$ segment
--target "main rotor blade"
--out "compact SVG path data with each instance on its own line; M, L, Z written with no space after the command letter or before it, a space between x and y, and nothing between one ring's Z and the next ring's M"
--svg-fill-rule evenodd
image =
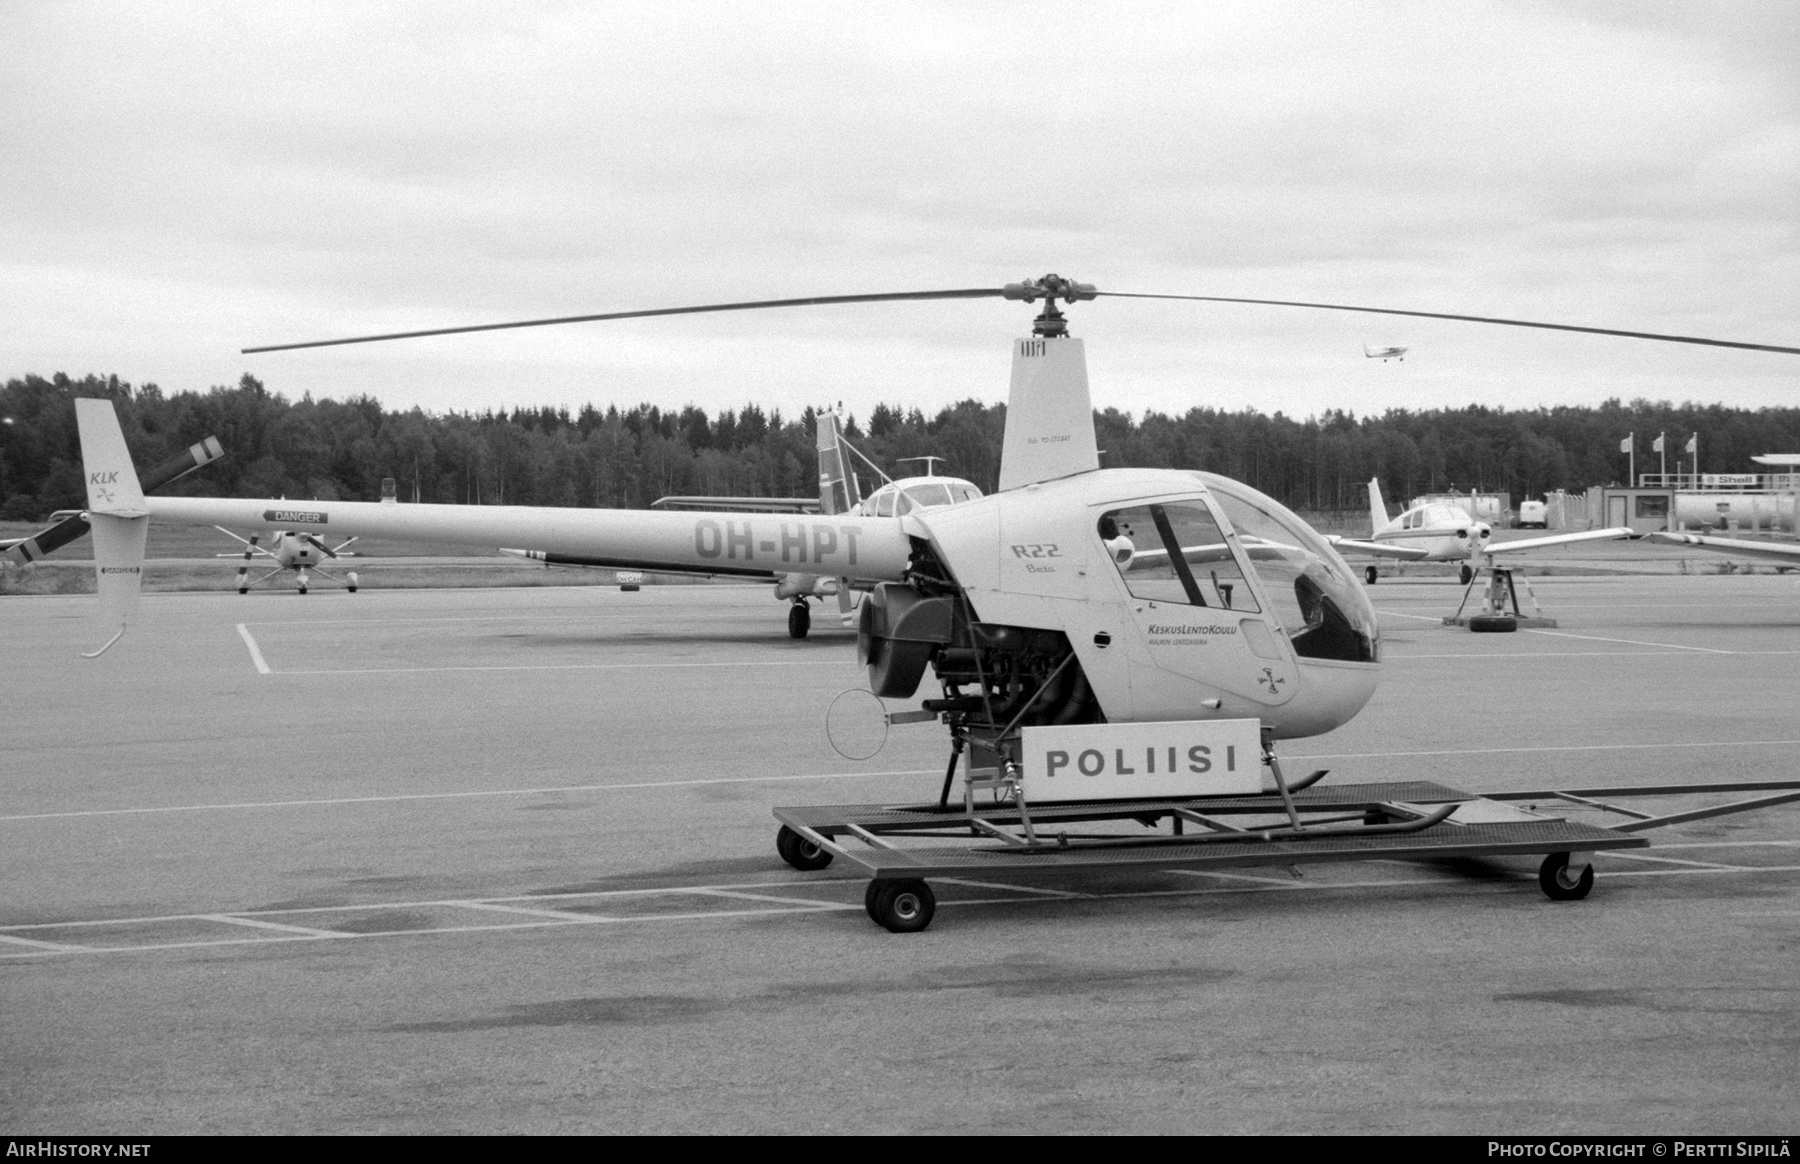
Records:
M1800 355L1800 348L1675 335L1460 314L1393 309L1326 303L1244 298L1100 291L1102 297L1189 301L1295 307L1470 322L1691 344Z
M327 340L244 348L241 355L435 336L536 327L585 322L747 310L855 303L988 298L1004 298L1004 288L967 289L845 295L725 303L645 310L615 312L391 333Z

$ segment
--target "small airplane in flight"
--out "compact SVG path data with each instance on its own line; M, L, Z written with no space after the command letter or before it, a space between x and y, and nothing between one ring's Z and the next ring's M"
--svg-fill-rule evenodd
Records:
M246 594L252 586L259 584L284 571L296 571L297 594L307 595L312 573L343 586L350 593L355 593L358 587L357 572L349 571L342 580L320 568L323 558L338 559L349 545L359 539L353 537L332 548L316 535L305 531L279 530L273 534L270 547L260 546L260 534L247 539L219 525L218 530L245 545L242 556L246 564L258 557L273 561L274 567L254 579L248 579L249 565L240 566L237 576L238 594ZM237 557L236 553L219 556Z
M1338 550L1415 561L1461 562L1458 581L1468 586L1479 569L1492 566L1494 557L1590 540L1614 540L1633 536L1629 527L1614 527L1496 543L1491 543L1492 525L1472 516L1470 510L1442 499L1423 502L1389 519L1377 477L1368 483L1372 535L1366 541L1333 535L1327 539ZM1378 568L1371 564L1365 568L1365 582L1372 586L1379 578Z
M1405 355L1409 349L1403 346L1376 346L1364 345L1364 353L1367 358L1379 359L1385 362L1392 360L1404 361Z
M650 508L662 510L777 514L850 515L891 520L919 510L980 499L983 491L965 479L930 474L893 480L844 437L837 413L825 410L817 415L816 443L819 465L820 499L710 496L674 496L657 499ZM826 576L815 573L787 572L774 574L776 599L789 602L788 631L791 638L803 639L810 633L811 613L808 601L835 597L846 626L852 621L859 595L873 588L874 582L849 576ZM610 555L604 558L533 549L502 548L501 552L554 566L609 568L711 577L726 573L747 572L716 569L678 569L643 563L628 563ZM848 454L861 458L885 483L864 498ZM937 457L923 458L929 471Z

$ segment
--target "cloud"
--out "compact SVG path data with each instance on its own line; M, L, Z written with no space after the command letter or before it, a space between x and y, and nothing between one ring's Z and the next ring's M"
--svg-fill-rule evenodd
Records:
M1516 3L1483 5L891 5L857 13L829 5L68 5L6 8L0 29L35 68L6 75L0 205L11 237L0 285L20 308L12 372L91 369L183 389L233 381L247 367L290 395L371 392L392 405L460 408L609 399L734 407L754 393L787 412L827 393L863 413L879 399L935 406L967 394L1002 395L1006 341L1027 323L1015 304L837 309L485 336L249 359L235 349L253 343L692 302L1000 283L1053 269L1116 288L1360 302L1789 342L1800 286L1792 192L1800 171L1800 114L1790 69L1800 20L1789 6ZM1627 349L1628 344L1263 310L1113 304L1079 308L1075 328L1092 339L1097 399L1134 406L1275 401L1300 415L1356 399L1362 409L1485 401L1522 407L1630 394L1786 404L1794 373L1774 358ZM1412 345L1406 368L1361 360L1362 342ZM1130 379L1116 400L1101 373Z

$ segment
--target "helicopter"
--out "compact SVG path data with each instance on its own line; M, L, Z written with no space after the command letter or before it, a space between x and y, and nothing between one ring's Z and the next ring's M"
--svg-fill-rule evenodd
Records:
M490 545L520 541L554 551L685 571L856 577L872 584L858 621L858 656L877 699L913 699L930 669L941 693L887 722L942 721L953 749L939 805L900 809L877 805L778 810L777 852L795 869L814 870L849 852L832 838L854 836L874 846L865 905L872 919L895 933L925 929L936 907L920 860L872 832L948 828L1002 841L1001 857L976 852L968 869L992 868L1006 853L1059 854L1091 866L1121 860L1120 840L1038 836L1026 803L1048 804L1066 820L1170 821L1174 832L1150 858L1202 860L1208 847L1224 863L1269 863L1307 844L1337 860L1445 852L1545 852L1538 882L1553 900L1583 898L1593 883L1592 850L1642 845L1644 841L1467 797L1427 806L1339 788L1353 812L1303 824L1301 794L1325 772L1287 782L1273 744L1328 732L1354 718L1374 695L1381 667L1380 628L1368 594L1335 548L1287 507L1245 484L1201 470L1100 469L1084 350L1059 307L1100 298L1097 288L1052 274L998 287L703 305L376 335L245 350L267 351L564 323L853 302L993 298L1043 304L1028 336L1015 340L997 494L883 517L844 513L811 517L328 502L281 520L294 528ZM148 519L246 525L280 504L266 499L144 498L109 402L77 399L103 617L116 642L134 609ZM1529 321L1304 302L1106 291L1106 296L1366 311L1795 354L1800 348ZM1216 812L1269 812L1269 779L1288 823L1249 831L1192 808L1205 797ZM996 822L975 813L976 788L1012 805ZM967 812L951 810L948 794L961 757ZM1528 841L1477 832L1526 824L1539 831ZM1211 836L1184 839L1183 822L1201 824ZM1349 836L1359 857L1330 848ZM1427 831L1467 812L1449 831Z
M1255 304L1424 317L1796 354L1790 347L1489 317L1308 302L1108 291L1052 274L1001 286L696 305L390 333L247 348L249 354L569 323L844 303L993 298L1043 305L1028 336L1015 341L998 494L957 504L874 517L848 512L812 517L332 502L315 504L289 524L300 532L386 535L485 545L511 544L645 569L769 576L796 573L863 579L873 590L860 615L859 647L878 697L910 697L930 665L947 692L946 705L1025 723L1134 722L1199 718L1257 718L1277 740L1327 732L1354 717L1374 692L1380 640L1369 600L1339 553L1287 507L1242 483L1202 471L1100 469L1083 341L1070 335L1061 306L1105 297ZM144 498L134 490L117 514L241 527L293 509L268 499ZM89 466L89 475L131 471L113 419L113 464ZM87 425L102 426L110 409L88 408Z

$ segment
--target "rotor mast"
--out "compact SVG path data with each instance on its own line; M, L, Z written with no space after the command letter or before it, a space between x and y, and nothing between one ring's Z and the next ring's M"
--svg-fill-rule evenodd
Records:
M1094 300L1098 293L1095 285L1075 282L1052 273L1043 277L1005 285L1001 292L1005 299L1031 303L1042 297L1044 301L1043 311L1034 319L1032 335L1047 338L1063 338L1067 336L1066 318L1056 306L1059 299L1068 304L1081 300Z

